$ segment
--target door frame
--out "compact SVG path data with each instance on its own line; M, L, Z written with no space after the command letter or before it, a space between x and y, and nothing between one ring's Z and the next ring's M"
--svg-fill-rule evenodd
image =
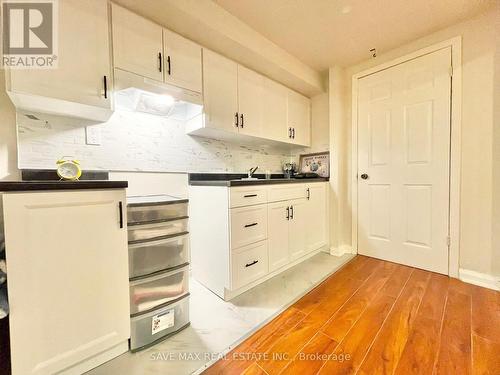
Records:
M461 178L461 120L462 98L462 39L460 35L397 58L352 75L352 146L351 160L352 164L351 173L352 215L352 248L354 253L358 254L358 180L357 176L358 166L358 80L367 76L451 46L452 72L451 107L450 164L449 187L450 191L449 200L449 243L448 266L448 275L457 278L459 269L460 235L460 200Z

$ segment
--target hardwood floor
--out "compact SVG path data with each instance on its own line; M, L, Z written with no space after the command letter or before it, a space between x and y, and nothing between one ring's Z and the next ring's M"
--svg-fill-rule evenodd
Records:
M313 374L448 374L452 375L465 374L500 374L500 293L468 284L437 274L367 257L358 256L340 270L230 352L227 356L205 371L205 375L220 374L298 374L302 375Z

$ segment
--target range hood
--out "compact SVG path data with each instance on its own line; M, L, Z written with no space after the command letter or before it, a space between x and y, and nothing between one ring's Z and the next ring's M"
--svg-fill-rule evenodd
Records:
M182 120L189 120L202 114L202 106L203 102L201 93L196 92L146 78L139 75L118 69L114 69L114 94L115 108L147 113L165 117L171 117Z

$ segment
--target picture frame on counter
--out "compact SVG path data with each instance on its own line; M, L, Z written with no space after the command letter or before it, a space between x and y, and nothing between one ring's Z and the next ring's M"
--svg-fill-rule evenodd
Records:
M299 160L299 173L318 173L319 177L328 178L330 177L330 164L329 151L324 152L315 153L307 154L301 154Z

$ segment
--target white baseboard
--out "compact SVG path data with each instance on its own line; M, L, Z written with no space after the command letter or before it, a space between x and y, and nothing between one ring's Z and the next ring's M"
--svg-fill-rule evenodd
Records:
M459 269L459 279L464 282L491 289L498 291L500 291L500 277L465 269Z
M342 245L338 247L331 247L330 250L330 254L333 256L342 256L345 254L355 254L353 251L352 247L347 245Z

